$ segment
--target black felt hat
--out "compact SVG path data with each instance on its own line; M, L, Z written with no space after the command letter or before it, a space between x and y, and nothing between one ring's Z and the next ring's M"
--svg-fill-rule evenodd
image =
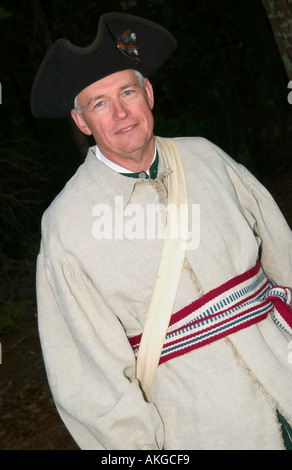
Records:
M91 44L85 47L79 47L64 39L59 39L51 48L46 55L41 64L34 81L31 96L31 107L34 117L55 118L61 118L69 115L74 103L74 98L85 88L95 82L113 73L127 69L134 69L139 71L146 77L151 76L166 61L177 45L176 40L167 29L149 20L128 14L114 12L106 14L100 17L96 39Z

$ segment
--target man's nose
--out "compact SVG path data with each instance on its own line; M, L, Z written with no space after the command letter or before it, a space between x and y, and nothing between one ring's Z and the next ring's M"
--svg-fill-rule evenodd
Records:
M113 118L118 120L127 118L130 113L130 112L127 107L122 101L118 100L116 100L113 104Z

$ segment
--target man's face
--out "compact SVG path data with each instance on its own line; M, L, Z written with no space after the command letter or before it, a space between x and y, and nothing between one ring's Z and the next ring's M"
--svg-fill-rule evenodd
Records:
M115 163L124 165L127 158L134 159L148 152L149 146L154 152L153 119L152 110L154 105L153 90L149 81L145 78L145 88L141 87L139 79L134 70L124 70L105 77L86 88L78 95L78 102L83 111L81 115L72 110L72 116L78 126L85 134L93 136L102 153Z

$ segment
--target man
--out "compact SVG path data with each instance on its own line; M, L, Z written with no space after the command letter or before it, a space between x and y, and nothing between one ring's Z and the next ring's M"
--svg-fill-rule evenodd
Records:
M147 20L118 13L101 16L97 38L90 46L82 50L63 40L58 41L48 53L36 77L32 94L32 111L38 117L62 117L70 114L81 131L94 137L97 145L91 148L84 163L44 214L42 226L42 241L38 261L37 282L39 329L48 378L56 406L65 424L81 449L288 449L292 418L292 366L289 360L289 343L291 335L292 238L290 229L270 195L248 171L211 143L202 138L180 138L169 141L154 136L152 111L154 104L153 90L148 78L168 57L176 46L175 39L163 28ZM164 300L174 296L174 302L155 378L147 394L144 383L136 373L136 360L144 338L147 313L160 278L167 280L159 294ZM189 235L181 272L169 266L169 273L158 275L166 241L157 228L158 222L165 226L169 211L161 210L185 184L188 199ZM158 317L165 313L158 308L154 313L154 326L149 334L150 339L159 332ZM179 283L177 288L171 284L176 275ZM155 352L145 346L150 359ZM172 183L179 173L179 183ZM200 219L194 209L199 206ZM154 218L148 215L154 207ZM182 160L183 176L179 165Z

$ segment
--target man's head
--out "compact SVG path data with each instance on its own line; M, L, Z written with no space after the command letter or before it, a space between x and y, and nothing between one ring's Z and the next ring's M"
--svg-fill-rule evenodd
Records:
M78 108L71 111L72 117L79 128L84 134L93 136L98 146L104 155L116 164L129 166L133 161L137 163L145 161L148 155L153 155L154 149L153 120L152 111L154 104L153 90L151 84L147 78L143 78L140 74L133 70L123 70L110 75L92 84L81 91L75 100Z

